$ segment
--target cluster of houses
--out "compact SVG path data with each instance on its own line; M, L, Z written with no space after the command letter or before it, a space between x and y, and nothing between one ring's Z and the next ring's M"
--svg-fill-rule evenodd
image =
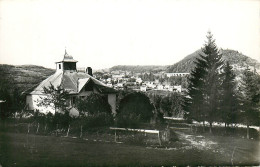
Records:
M108 75L109 77L97 79L93 75L91 67L83 68L76 68L77 61L70 55L65 51L63 60L56 62L56 72L40 83L40 84L26 92L26 103L29 110L38 110L42 112L50 112L54 113L55 111L53 106L45 106L39 105L40 100L47 96L44 92L44 87L48 88L51 84L55 87L60 86L68 92L70 97L68 101L70 108L70 114L77 116L79 113L75 107L75 99L78 97L83 98L87 96L93 92L106 96L106 98L111 107L113 114L116 114L116 98L117 90L121 89L125 89L127 87L131 87L131 89L139 91L160 90L182 92L182 88L181 85L172 86L167 84L160 84L159 80L151 81L144 81L140 78L140 74L138 73L133 74L132 72L124 71L113 71ZM166 76L184 76L189 75L188 73L166 73Z
M180 92L178 93L182 92L182 86L180 85L172 86L168 84L162 84L154 82L146 82L148 81L144 82L144 84L140 86L140 91L147 92L145 91L154 90L160 90L174 92Z
M105 78L99 80L101 81L111 88L120 89L130 88L137 91L139 90L145 92L151 90L160 90L174 92L181 92L184 90L181 85L172 85L168 83L163 83L159 82L159 79L155 79L154 81L143 81L141 77L140 78L141 73L134 73L127 71L123 71L119 70L118 71L114 71L105 74L109 77ZM160 72L160 77L164 76L169 78L175 76L179 77L183 77L189 75L189 73L170 73Z

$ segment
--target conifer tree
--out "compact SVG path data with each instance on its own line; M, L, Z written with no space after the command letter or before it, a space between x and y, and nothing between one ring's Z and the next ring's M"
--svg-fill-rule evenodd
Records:
M235 79L235 75L232 70L232 65L231 67L228 61L225 64L224 69L224 73L222 85L222 89L221 114L221 121L225 122L225 126L231 123L234 123L238 120L236 120L238 109L238 102L237 95L235 91L236 87Z
M200 58L196 59L197 60L195 63L196 65L189 78L188 92L186 97L185 100L184 107L183 107L187 112L187 113L186 117L191 120L192 119L193 119L200 122L202 121L203 123L205 120L205 116L203 104L204 102L203 92L205 91L203 89L204 85L204 78L206 74L206 67L207 67L206 63L203 59L203 57L204 56L200 55Z
M221 59L223 55L219 52L212 35L209 31L207 35L207 40L202 50L204 57L201 53L199 59L197 59L195 69L191 72L191 76L189 80L188 93L185 107L189 112L190 118L200 121L208 121L210 124L210 133L213 121L216 121L219 115L220 97L221 79L221 75L220 73L223 62Z
M204 88L204 99L205 97L204 105L206 113L206 120L209 122L210 126L210 133L213 131L211 130L213 121L217 121L219 117L220 96L221 84L221 76L222 74L220 72L223 65L222 56L223 55L219 52L212 35L209 31L207 35L207 40L208 40L202 49L202 52L207 56L203 57L207 65L206 72Z
M248 68L244 71L243 75L240 90L242 93L241 97L241 101L242 117L245 124L246 122L247 128L247 137L249 140L249 126L254 124L256 125L258 124L259 126L259 109L260 93L259 88L260 90L260 76L257 74L249 70L251 69Z

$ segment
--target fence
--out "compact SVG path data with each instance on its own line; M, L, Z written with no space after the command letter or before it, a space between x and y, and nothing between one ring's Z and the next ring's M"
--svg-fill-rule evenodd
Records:
M146 137L146 134L156 134L157 136L158 142L161 147L161 143L162 143L161 141L160 132L159 130L155 130L139 129L124 128L110 127L111 130L114 130L115 138L115 142L117 142L119 137L119 133L118 135L117 131L133 132L137 132L144 133Z

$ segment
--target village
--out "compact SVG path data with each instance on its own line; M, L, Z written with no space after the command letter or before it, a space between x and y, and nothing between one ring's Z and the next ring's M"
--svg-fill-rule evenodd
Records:
M75 1L67 0L46 1L42 0L0 0L0 167L141 167L196 166L260 166L260 68L259 11L260 1L232 0L234 1L176 0L79 0Z
M121 90L125 88L132 89L137 91L139 90L144 92L152 90L158 90L174 92L182 92L186 90L186 88L183 88L182 85L174 85L169 82L165 81L161 81L162 79L166 80L170 78L171 77L180 77L178 78L184 77L188 77L189 73L167 73L163 71L159 73L153 73L154 77L153 80L145 79L144 79L143 75L149 75L150 73L151 72L138 73L134 73L130 71L113 71L107 73L97 72L96 76L94 72L94 77L99 78L100 78L100 82L101 81L106 84L106 85L116 89L121 89ZM158 78L159 79L154 79L154 78Z

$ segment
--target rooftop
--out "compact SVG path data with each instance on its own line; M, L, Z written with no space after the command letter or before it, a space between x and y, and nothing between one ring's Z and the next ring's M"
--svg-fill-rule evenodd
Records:
M79 62L76 60L74 60L72 56L67 53L66 48L65 51L64 57L62 61L57 62L55 63L64 62Z

